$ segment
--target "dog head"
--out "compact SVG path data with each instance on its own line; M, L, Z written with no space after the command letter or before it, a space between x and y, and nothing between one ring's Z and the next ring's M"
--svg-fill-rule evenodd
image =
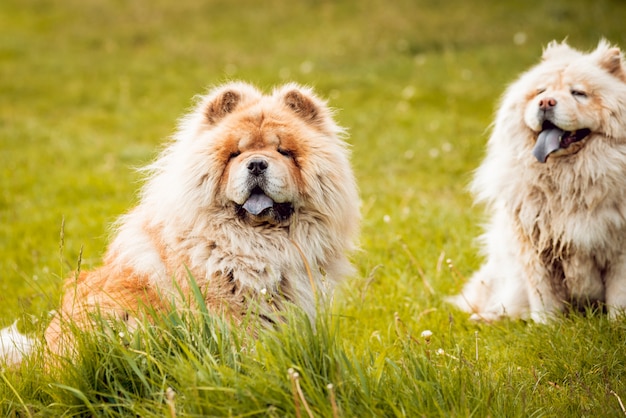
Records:
M626 89L626 74L622 55L619 49L611 47L603 40L594 52L587 54L574 50L564 43L552 43L545 49L542 62L522 78L525 86L524 124L533 132L534 142L533 153L537 160L543 163L550 157L561 157L577 153L598 135L612 137L622 135L614 118L626 111L626 102L622 93L615 93L616 86L623 91Z
M196 206L206 207L215 212L229 213L248 224L290 225L295 213L318 213L315 218L333 218L338 225L345 224L350 214L357 213L358 198L345 143L341 137L344 130L334 123L330 109L308 89L295 84L288 84L276 89L269 95L264 95L249 84L234 82L217 88L201 99L195 110L183 120L174 145L161 160L168 167L162 172L175 171L181 174L175 181L182 190L175 192L188 200L190 196L197 202Z

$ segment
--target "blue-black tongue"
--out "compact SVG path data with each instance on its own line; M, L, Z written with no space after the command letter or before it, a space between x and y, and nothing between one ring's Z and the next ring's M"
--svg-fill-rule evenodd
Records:
M561 149L561 137L566 132L558 128L549 128L551 129L546 129L540 132L533 150L533 154L540 163L545 163L549 155L557 150Z
M261 214L265 210L269 208L273 207L274 203L272 199L263 193L261 192L253 192L242 206L246 211L255 216Z

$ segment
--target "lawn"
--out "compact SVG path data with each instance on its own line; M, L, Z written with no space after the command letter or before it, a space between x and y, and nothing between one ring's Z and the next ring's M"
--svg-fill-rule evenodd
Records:
M133 205L142 176L135 170L152 160L198 93L226 80L242 79L267 90L288 80L310 85L335 108L339 123L348 128L362 201L361 249L353 258L358 273L338 290L332 308L321 313L314 329L296 313L282 329L264 332L254 342L215 319L173 315L132 335L118 329L81 336L82 359L45 371L38 355L28 359L17 369L0 369L0 412L7 416L340 416L344 417L391 416L622 416L626 414L626 324L594 313L564 317L547 326L510 320L491 325L475 324L443 302L445 296L456 292L482 261L475 241L484 220L482 207L474 206L466 187L482 158L492 116L505 85L539 59L543 45L564 38L579 49L592 49L603 36L626 49L626 3L618 0L487 1L377 0L352 1L100 0L3 0L0 4L0 327L19 319L19 328L39 335L59 301L61 281L77 268L96 268L105 249L111 223Z

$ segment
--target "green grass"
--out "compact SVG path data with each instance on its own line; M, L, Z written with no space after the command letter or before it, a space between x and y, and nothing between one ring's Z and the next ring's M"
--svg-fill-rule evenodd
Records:
M261 333L255 341L227 328L218 318L193 317L182 311L130 337L102 330L79 337L84 356L60 369L45 373L36 355L16 370L0 371L0 412L9 416L309 416L306 407L316 416L624 416L620 401L626 401L626 324L594 313L565 317L546 327L515 320L479 326L443 303L443 296L454 293L481 263L474 240L484 219L481 207L474 207L466 187L483 154L489 124L503 87L539 58L542 45L565 38L578 47L591 50L602 36L626 48L626 4L618 0L488 1L373 0L357 1L205 1L5 0L0 3L0 327L20 318L20 327L40 334L50 311L58 305L61 281L77 267L80 251L84 270L98 265L108 240L108 225L133 205L141 176L133 169L150 161L198 92L227 79L244 79L267 89L288 80L311 85L338 110L338 120L350 130L354 165L363 198L362 251L353 257L359 273L338 291L331 312L321 314L314 332L296 312L284 329ZM425 329L434 332L429 344L420 335ZM288 369L300 374L296 382Z

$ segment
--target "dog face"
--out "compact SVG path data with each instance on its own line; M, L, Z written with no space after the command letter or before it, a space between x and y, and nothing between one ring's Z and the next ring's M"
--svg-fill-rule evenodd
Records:
M556 157L575 153L584 147L586 141L590 134L598 129L601 109L597 96L593 95L594 89L586 80L580 78L576 68L566 67L563 70L545 75L526 106L524 117L526 125L535 132L537 136L533 153L540 162L545 162L549 155Z
M184 171L188 178L176 183L188 185L186 195L193 195L201 206L231 213L242 221L254 225L264 224L289 225L295 212L302 211L316 212L339 220L353 212L358 198L352 191L355 187L349 166L346 145L341 139L342 129L334 123L330 110L309 90L294 84L289 84L277 89L270 95L263 95L252 86L242 83L230 83L214 91L203 100L192 114L183 121L180 137L181 158L177 165L194 166Z
M610 86L615 84L611 78L622 77L621 52L617 49L602 45L592 54L583 54L563 44L551 44L544 53L543 62L530 72L526 78L526 102L524 112L524 121L527 127L534 132L535 138L533 153L540 162L546 162L548 156L560 157L577 153L598 134L611 136L610 128L612 115L604 101L606 97L614 96Z
M299 204L299 192L303 178L296 159L304 152L279 119L253 111L233 121L230 137L226 141L225 145L229 151L227 167L223 180L222 189L227 200L233 203L240 217L254 223L284 223L293 214L295 206Z

